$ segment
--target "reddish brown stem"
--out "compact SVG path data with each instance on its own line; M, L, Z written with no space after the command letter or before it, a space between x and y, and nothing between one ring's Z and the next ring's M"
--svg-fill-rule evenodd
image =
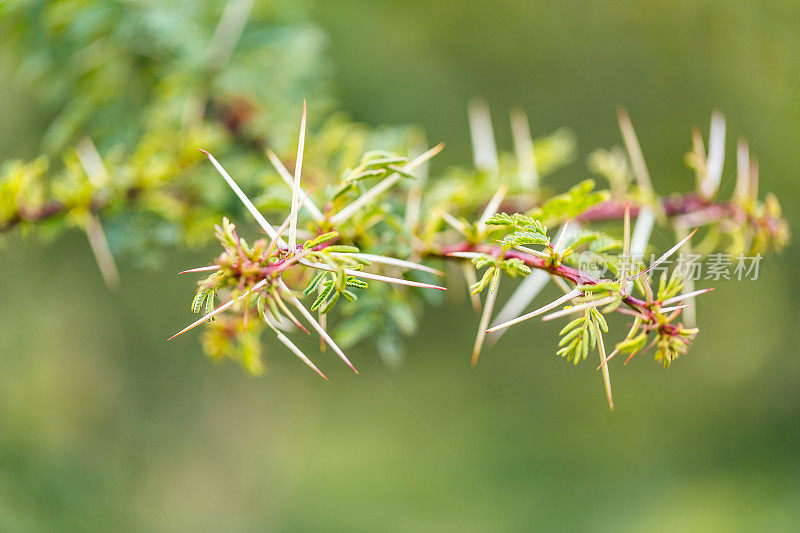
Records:
M543 258L514 249L505 251L503 257L520 259L529 267L542 270L578 285L594 285L602 281L587 273L562 264L552 264ZM465 242L445 246L433 251L428 251L428 254L453 259L452 253L461 252L475 252L497 257L501 255L503 249L498 245L480 244L473 244ZM630 295L623 295L622 302L639 313L647 317L650 322L657 323L657 318L647 302ZM676 335L680 329L672 324L664 324L665 333Z

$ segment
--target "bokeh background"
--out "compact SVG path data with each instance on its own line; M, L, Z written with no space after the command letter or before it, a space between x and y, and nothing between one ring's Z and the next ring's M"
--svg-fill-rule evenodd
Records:
M758 282L723 282L697 305L701 332L689 354L665 370L645 358L611 368L617 412L608 413L600 377L591 363L573 367L553 355L556 326L533 324L512 330L471 369L468 362L478 318L464 302L429 309L401 367L386 366L370 348L352 351L361 376L348 375L341 365L327 365L329 384L278 352L269 355L267 376L251 379L234 364L215 365L202 356L195 334L167 344L164 339L187 321L194 281L173 275L184 266L198 264L209 251L168 250L160 269L143 270L122 259L122 285L115 293L105 289L83 235L77 232L46 246L15 235L0 250L0 531L112 530L165 531L331 530L352 531L476 530L707 531L791 531L800 519L800 381L797 247L763 261ZM539 135L566 125L578 134L579 157L549 180L559 190L588 175L584 159L591 149L619 143L614 108L625 104L633 118L657 189L662 193L691 189L694 178L683 162L693 124L706 128L713 108L727 113L729 157L737 135L747 136L760 160L762 190L777 193L796 235L800 204L800 4L776 1L597 2L322 0L309 3L309 13L327 37L327 52L342 107L357 120L372 124L418 122L431 139L448 143L439 165L470 162L465 106L470 97L483 96L491 105L500 146L510 147L506 116L512 106L525 107ZM0 67L0 158L34 156L47 117L11 68Z

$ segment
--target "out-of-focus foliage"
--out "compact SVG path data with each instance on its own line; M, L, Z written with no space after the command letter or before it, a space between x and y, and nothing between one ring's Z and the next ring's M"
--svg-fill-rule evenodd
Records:
M43 152L56 155L86 135L91 135L102 152L121 142L130 147L143 142L139 136L158 130L174 133L216 119L234 133L271 143L286 141L300 94L307 96L318 111L331 106L325 74L327 69L320 53L325 38L306 19L304 2L285 0L255 2L248 0L197 2L189 0L161 1L33 0L13 0L3 3L2 45L19 58L18 73L54 117L43 139Z
M285 151L296 110L303 95L309 97L314 111L324 115L331 106L324 62L319 55L324 37L307 21L302 3L288 1L268 2L233 0L228 2L16 1L4 3L0 44L18 59L14 66L22 83L35 88L33 95L52 118L42 141L43 157L31 163L5 162L0 173L0 183L3 188L0 228L47 217L49 233L59 230L62 216L70 225L84 225L87 211L99 213L113 251L132 250L144 262L156 256L159 244L205 241L208 225L233 207L204 168L194 168L202 156L193 149L199 147L237 156L237 169L245 184L264 184L262 148Z

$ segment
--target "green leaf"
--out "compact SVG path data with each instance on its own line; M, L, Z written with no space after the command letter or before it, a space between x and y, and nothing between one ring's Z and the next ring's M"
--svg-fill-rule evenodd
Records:
M488 286L492 279L495 273L496 267L492 267L487 269L484 273L482 278L477 282L470 287L471 291L471 294L477 294L484 290Z
M576 217L591 207L607 199L608 191L594 191L595 180L587 179L574 186L567 192L553 197L542 206L530 212L532 216L549 224Z
M304 289L303 293L307 296L316 290L320 282L326 277L327 273L325 272L319 272L311 281L308 286Z
M331 231L320 235L311 240L305 242L304 249L308 249L313 248L325 242L327 242L338 237L339 233L335 231Z
M344 245L333 245L327 247L323 249L324 252L329 253L335 252L342 253L358 253L360 249L354 246Z

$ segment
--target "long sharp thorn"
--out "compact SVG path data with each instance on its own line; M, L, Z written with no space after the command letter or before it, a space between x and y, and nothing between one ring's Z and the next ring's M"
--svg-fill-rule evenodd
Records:
M193 273L200 272L210 271L219 269L219 265L207 265L209 266L198 267L185 270L178 273L179 274Z
M281 279L280 286L289 297L291 302L303 316L306 320L328 344L334 351L354 373L358 374L358 372L343 352L326 331L305 307L290 290Z
M322 312L321 308L318 312L318 320L320 324L323 329L327 330L327 314ZM320 335L319 339L320 343L320 351L324 353L327 345L324 339Z
M93 186L99 188L107 186L110 176L94 143L90 137L84 137L76 146L76 153L80 163Z
M276 237L272 239L267 248L265 256L271 255L276 245L282 234L290 223L291 220L295 220L298 213L307 199L309 194L313 191L312 187L306 194L297 205L293 207L292 211L288 217L284 221L278 229L276 233ZM296 242L295 247L290 250L296 250Z
M553 245L553 250L559 254L562 250L561 249L568 236L572 236L578 229L573 230L570 226L572 220L570 219L565 220L557 237L556 241Z
M531 312L508 321L494 326L486 331L487 333L491 333L529 319L544 313L580 295L582 291L578 289L573 289L573 290L550 303L543 306Z
M285 315L295 326L299 328L307 334L310 335L310 332L299 321L285 304L281 298L276 295L273 299L281 310Z
M747 142L743 139L739 139L737 146L737 179L733 197L741 201L746 200L749 196L749 189L751 181L750 174L750 166L749 150Z
M521 185L525 190L532 191L538 189L539 178L530 125L526 113L520 109L513 109L510 114L510 119L514 146L518 164L519 177Z
M498 160L496 144L491 119L489 107L484 100L475 99L468 103L468 117L472 143L474 164L477 169L485 171L492 171L496 172L498 169Z
M444 210L438 209L437 211L440 217L451 227L466 237L469 233L469 229L465 223L451 215Z
M704 289L695 290L695 291L669 298L661 302L662 306L676 303L714 290L714 288L706 288Z
M95 214L92 213L86 218L85 229L90 246L99 268L102 276L108 288L115 289L119 286L120 277L119 272L109 246L105 233L99 220Z
M107 287L114 290L119 284L119 272L101 224L96 214L90 213L86 220L84 226L90 246ZM92 140L88 136L78 143L76 150L79 161L92 185L97 188L101 188L107 185L109 180L109 174Z
M647 318L646 316L631 309L630 309L623 307L617 307L616 312L630 316L642 319L642 320L646 320Z
M571 290L570 288L565 281L561 278L555 275L550 274L552 275L550 276L553 281L562 291L565 294L569 293Z
M604 359L601 362L596 368L596 370L600 370L604 365L608 365L606 364L620 352L616 349Z
M694 305L692 304L684 304L680 305L667 307L663 307L659 310L663 313L671 312L674 311L691 307Z
M709 135L708 154L705 180L702 184L701 194L707 199L712 199L720 184L723 169L725 152L725 118L720 112L716 111L712 115Z
M476 252L460 251L451 252L446 254L449 257L454 257L466 259L471 259L488 258L487 254ZM463 264L468 264L467 262Z
M396 284L422 288L427 288L447 291L446 287L408 280L401 278L397 278L346 268L342 270L347 274L356 277ZM336 269L322 263L313 262L302 259L299 262L305 265L320 270L335 272Z
M487 204L483 213L478 222L478 230L481 234L486 228L486 220L487 220L496 214L499 207L508 190L508 185L502 184Z
M471 288L477 281L476 273L473 269L471 264L465 262L461 264L467 287L466 287L474 311L478 313L481 309L480 297L478 295L471 292ZM484 254L478 254L482 256Z
M640 210L632 232L629 257L633 258L643 256L652 233L655 221L655 214L653 210L650 206L643 206Z
M529 254L535 256L545 259L550 259L551 255L547 253L529 248L525 246L519 245L515 245L514 248L518 250Z
M327 381L328 379L316 366L290 339L280 332L276 332L278 340L282 343L299 358L307 365L315 371L320 376Z
M197 149L206 155L212 164L247 209L255 219L261 228L272 238L276 238L277 232L272 226L258 210L252 202L244 193L228 173L210 153L201 149ZM285 247L286 243L278 237L279 245Z
M212 311L183 329L166 340L171 340L180 335L190 330L206 321L232 306L237 301L245 297L264 286L269 280L262 280L262 281L253 286L252 288L236 298L232 299L216 308Z
M635 279L646 274L662 263L680 249L685 243L691 239L698 229L696 228L661 256L648 267L644 270L632 276L631 279Z
M402 175L397 173L393 173L374 186L348 205L335 214L330 219L331 225L335 226L345 221L349 218L365 205L390 188L401 179ZM414 159L405 165L402 170L405 172L409 172L430 159L441 151L445 146L440 143Z
M625 209L624 214L624 225L623 248L623 254L629 254L630 252L631 229L630 218L630 201L626 201Z
M536 270L522 281L497 315L495 323L486 333L494 333L489 336L489 344L494 345L504 333L504 331L499 330L498 326L511 320L525 309L541 291L547 284L551 280L547 272L540 270Z
M623 229L623 249L622 258L623 264L621 269L620 282L619 287L626 292L628 269L630 265L625 264L625 261L631 261L630 252L630 201L627 201L625 207Z
M355 277L357 277L401 285L421 288L425 288L446 291L446 287L420 282L413 281L400 278L395 278L371 273L348 269L344 269L346 273Z
M698 128L694 127L692 131L693 153L696 159L694 162L696 169L696 188L697 192L701 192L703 190L707 168L707 158L702 134Z
M289 187L292 188L294 179L291 173L286 168L277 156L271 149L266 149L266 155L280 176ZM314 220L318 223L322 222L324 220L324 216L317 206L309 199L306 202L304 206ZM300 193L303 194L303 189L300 187Z
M304 98L297 152L295 171L292 192L292 211L293 215L290 215L289 237L289 248L294 251L296 247L297 219L297 208L300 196L300 184L303 158L307 116L306 103Z
M214 72L217 67L226 63L240 39L253 7L254 0L246 0L242 1L227 1L210 41L207 45L204 53L205 67Z
M658 339L656 336L651 342L651 343L642 350L632 352L629 357L625 360L624 365L627 365L630 360L636 355L639 354L643 354L650 350L656 343Z
M429 176L429 169L427 163L424 163L419 166L417 174L417 181L410 186L406 203L405 224L406 226L413 234L418 225L421 205L422 201L423 188L427 181ZM416 145L413 150L415 154L420 153L424 146L427 146L427 142L418 147Z
M486 329L489 323L494 305L499 291L500 270L498 269L495 274L495 278L489 287L494 286L494 290L489 289L485 302L483 312L481 317L472 355L471 363L473 367L477 365L478 360L486 334Z
M543 317L542 320L547 321L551 320L590 308L597 307L612 303L617 298L610 296L588 302L576 305L575 306L552 313Z
M445 273L441 271L428 266L404 260L374 254L364 253L335 252L330 255L338 257L351 257L357 259L363 259L369 262L379 263L402 268L422 271L444 277Z
M758 198L759 180L759 166L757 158L751 156L750 169L750 183L749 190L750 198L754 200Z
M620 107L617 112L618 120L624 143L630 159L639 188L647 194L652 193L653 189L651 180L642 152L638 139L629 116L625 109Z
M602 362L603 376L604 382L610 410L613 411L614 407L611 387L610 376L607 363L602 333L598 324L594 323L600 358Z

